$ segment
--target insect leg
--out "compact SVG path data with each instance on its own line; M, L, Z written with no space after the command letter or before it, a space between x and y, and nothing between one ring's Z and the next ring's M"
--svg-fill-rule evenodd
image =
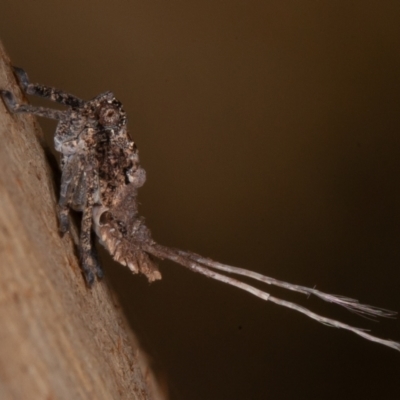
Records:
M62 161L63 165L62 172L60 194L58 205L59 228L62 235L69 231L69 214L71 198L73 195L75 189L76 191L76 184L77 176L83 175L83 171L79 171L80 164L78 159L73 159L72 156L68 158L62 154Z
M59 227L59 228L61 235L63 235L69 231L69 207L67 206L63 206L59 205L58 209Z
M97 250L95 246L95 239L94 235L91 235L91 241L92 239L91 248L91 254L93 261L96 274L99 279L103 278L104 274L104 271L100 263Z
M35 95L41 97L47 98L53 101L72 107L79 107L83 105L84 101L70 94L55 88L38 84L34 84L30 83L27 73L22 69L18 67L13 67L14 72L24 92L30 95Z
M80 243L80 250L81 264L86 281L89 287L93 284L94 280L94 276L92 270L93 263L92 248L91 231L92 217L92 211L93 205L89 200L83 212L82 220L81 224Z
M80 244L81 263L88 286L91 286L94 281L94 276L92 270L95 269L98 276L102 278L103 272L98 261L93 245L92 231L93 211L93 206L95 202L95 196L98 189L97 184L98 180L96 166L95 168L96 163L93 154L89 154L87 158L84 173L84 179L86 187L86 201L83 209L83 213L81 225Z
M63 119L65 115L65 111L55 110L42 107L38 107L30 105L22 104L18 104L13 94L9 91L5 90L1 90L0 94L10 112L15 113L23 113L34 114L38 116L53 119L59 120Z

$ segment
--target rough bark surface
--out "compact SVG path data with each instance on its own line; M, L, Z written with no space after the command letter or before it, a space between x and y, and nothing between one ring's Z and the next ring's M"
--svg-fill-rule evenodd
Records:
M154 381L151 373L116 300L105 281L98 283L90 290L85 286L71 236L59 237L56 213L56 187L41 144L42 134L35 117L23 115L11 115L0 99L0 321L0 399L145 399L162 398L155 393ZM0 88L9 89L22 101L22 95L10 68L10 63L0 42Z

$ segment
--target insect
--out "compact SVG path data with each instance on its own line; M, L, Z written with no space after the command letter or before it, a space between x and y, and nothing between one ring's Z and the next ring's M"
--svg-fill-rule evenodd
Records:
M103 271L97 258L94 245L94 233L116 262L128 267L132 272L144 274L151 282L162 278L153 258L169 259L193 271L242 289L264 300L293 309L325 325L348 330L364 338L400 351L400 343L375 337L364 330L317 314L300 305L274 297L264 291L217 271L243 276L265 283L308 295L314 295L325 301L342 306L351 311L366 317L394 317L396 312L361 304L356 300L342 296L327 294L315 289L283 282L248 270L223 264L190 252L162 246L154 241L143 217L138 214L137 190L145 183L146 174L139 162L138 150L127 129L127 117L122 105L111 92L105 92L87 102L63 91L43 85L30 83L26 72L20 68L14 67L14 72L22 89L26 94L40 96L67 106L67 110L63 111L17 103L12 93L1 89L0 94L11 113L27 113L58 120L54 140L55 149L61 153L61 184L58 207L59 226L62 234L69 232L69 213L71 209L82 213L79 247L82 271L88 287L94 283L96 274L99 279L103 276Z

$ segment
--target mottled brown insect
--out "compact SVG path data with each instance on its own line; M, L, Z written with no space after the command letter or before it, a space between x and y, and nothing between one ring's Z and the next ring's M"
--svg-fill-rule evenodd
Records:
M93 241L93 232L116 261L128 267L135 273L142 273L151 281L161 279L161 275L152 257L169 259L194 271L237 287L263 299L296 310L326 325L351 331L367 339L390 347L400 351L400 344L394 341L381 339L371 335L364 330L319 315L297 304L273 297L268 293L216 271L245 276L266 283L308 295L312 294L326 301L340 305L356 313L370 317L392 317L397 313L371 306L361 304L356 300L341 296L327 294L318 290L281 281L247 270L219 263L191 252L174 249L159 245L152 239L151 234L138 212L137 191L145 183L146 174L139 162L138 150L128 134L126 114L121 104L111 92L106 92L89 101L85 101L55 88L30 83L27 74L21 68L13 68L21 87L26 94L43 97L67 106L67 110L63 111L17 103L12 93L1 89L0 94L11 113L28 113L59 120L54 139L55 148L61 155L61 168L62 172L58 211L60 230L63 235L69 231L69 213L71 209L82 213L82 217L79 248L82 269L87 283L90 287L95 279L95 274L100 278L104 275L97 258Z

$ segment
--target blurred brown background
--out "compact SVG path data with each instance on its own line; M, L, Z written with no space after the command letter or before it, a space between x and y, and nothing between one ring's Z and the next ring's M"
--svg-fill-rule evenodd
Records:
M129 116L130 130L140 150L141 160L149 179L140 192L141 209L156 240L167 245L188 249L224 262L262 272L275 278L357 298L367 303L400 311L400 3L396 1L210 1L149 0L25 1L0 0L0 35L14 63L26 69L33 81L55 86L87 99L111 89L123 103ZM395 399L400 391L400 354L339 330L324 327L297 313L264 302L244 292L194 274L168 262L161 263L163 281L151 285L142 277L137 277L102 253L108 280L120 296L131 323L169 387L171 399L210 400L263 399ZM360 326L372 328L377 335L400 341L399 320L373 323L314 300L268 288L277 296L297 301L324 314ZM53 122L42 121L50 139L55 126Z

